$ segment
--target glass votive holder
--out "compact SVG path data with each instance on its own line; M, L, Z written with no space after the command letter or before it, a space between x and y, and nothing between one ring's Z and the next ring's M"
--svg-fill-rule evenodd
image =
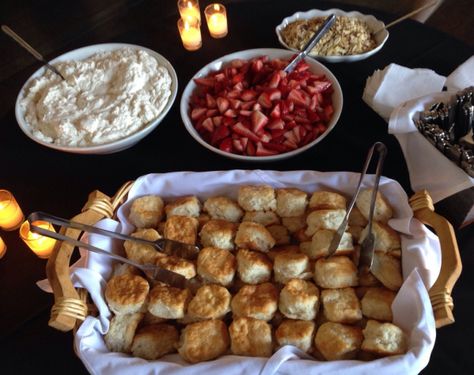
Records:
M0 258L1 258L5 255L7 248L5 243L2 238L1 236L0 238Z
M197 18L200 24L201 22L201 18L199 5L199 1L197 0L178 0L178 8L180 15L183 20L189 20L193 18Z
M190 18L186 19L180 18L178 21L178 27L181 38L184 48L190 51L194 51L202 47L202 40L200 28L200 24L197 18Z
M7 231L11 231L17 229L21 224L24 219L23 213L12 193L7 190L2 189L0 192L0 228Z
M215 3L207 6L204 11L208 28L211 36L214 38L222 38L226 36L228 32L227 16L226 12L226 8L221 4Z
M20 228L20 237L31 250L40 258L46 259L50 256L55 246L56 240L31 231L29 221L24 221ZM50 231L55 232L55 230L52 224L45 221L36 221L32 223L39 227Z

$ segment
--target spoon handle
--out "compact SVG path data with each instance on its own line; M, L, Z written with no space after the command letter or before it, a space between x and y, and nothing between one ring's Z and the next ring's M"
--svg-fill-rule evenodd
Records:
M284 70L286 73L290 73L300 61L304 59L307 55L319 41L322 37L332 25L335 20L336 16L334 14L330 14L321 26L315 33L305 46L301 52L286 66Z

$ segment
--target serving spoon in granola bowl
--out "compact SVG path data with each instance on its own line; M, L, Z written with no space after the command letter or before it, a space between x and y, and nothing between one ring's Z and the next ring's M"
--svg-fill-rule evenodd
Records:
M33 212L27 218L31 231L38 234L58 240L67 242L73 245L111 258L120 262L128 264L142 271L151 283L162 282L174 287L181 288L188 288L195 291L200 285L199 281L195 279L187 279L180 274L163 268L153 264L141 264L116 254L109 252L90 244L90 243L74 239L63 234L48 230L35 224L35 222L42 221L63 227L77 229L87 233L93 233L116 239L136 242L151 246L167 255L175 256L187 259L196 259L200 250L198 246L188 244L168 239L162 238L152 241L115 232L58 217L44 212Z

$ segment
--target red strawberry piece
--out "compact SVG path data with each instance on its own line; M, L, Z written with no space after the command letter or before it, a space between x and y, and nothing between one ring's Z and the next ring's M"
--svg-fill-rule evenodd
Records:
M219 113L217 109L210 109L206 111L206 117L212 117L218 114Z
M236 85L236 84L240 83L244 80L245 76L243 73L239 73L235 75L232 78L232 84Z
M213 118L212 116L212 120L215 126L218 126L222 124L223 122L223 117L221 116L214 116Z
M233 109L228 109L224 112L224 116L233 118L238 116L237 115L237 114L235 110Z
M308 107L310 103L310 99L306 93L304 91L296 89L292 89L288 95L287 99L291 101L296 105L302 106L304 107Z
M216 106L216 100L210 94L206 94L206 103L208 108L215 108Z
M273 108L270 113L270 117L277 119L281 117L281 110L280 103L277 103Z
M207 110L206 108L194 108L191 112L191 119L193 120L197 120L206 114Z
M297 149L298 147L298 146L294 141L290 139L286 139L282 144L288 148L289 149L294 150L292 149Z
M274 130L272 129L270 132L273 141L276 142L275 140L283 136L286 131L287 130L282 129L278 129Z
M271 101L280 100L282 95L280 90L276 89L269 89L267 92L268 96Z
M234 118L230 117L228 117L224 116L222 120L222 125L229 127L230 126L234 125L236 122Z
M331 88L332 83L328 81L313 81L310 86L317 90L317 92L321 92L326 91L330 86Z
M227 98L219 97L216 99L216 103L220 113L224 113L229 107L230 103L228 99Z
M265 108L270 108L272 107L272 103L268 93L263 92L265 93L260 94L260 95L257 100L260 105Z
M278 71L274 73L273 73L267 86L270 88L277 88L280 82L282 77L280 75Z
M241 99L247 102L252 100L256 98L257 94L254 90L248 89L250 90L244 90L241 95Z
M269 143L263 143L263 147L264 145L267 149L276 151L278 153L283 153L287 151L287 147L282 144L280 144L272 142L267 142Z
M223 73L219 73L215 75L214 78L217 82L221 82L225 80L226 78L225 74Z
M209 132L212 133L214 130L214 124L211 118L207 118L202 122L201 126Z
M239 122L232 126L232 130L236 133L251 140L257 143L260 139L257 135L253 133L250 129L244 126L243 123Z
M313 111L309 110L311 111L308 111L308 118L310 121L311 122L318 122L320 121L320 117L317 112Z
M263 67L263 62L259 59L255 59L257 60L253 60L251 66L251 70L256 73L261 71Z
M238 99L240 96L240 91L238 90L232 90L227 93L227 98Z
M278 154L278 152L274 150L270 150L270 149L264 147L261 142L258 142L257 144L256 153L255 151L256 156L270 156Z
M331 117L334 112L333 106L332 105L328 105L324 108L324 112L327 119L329 121Z
M252 110L257 110L261 111L262 109L262 105L259 103L257 102L256 101L252 107Z
M274 119L268 124L267 128L271 130L280 130L284 129L285 125L285 122L281 119Z
M230 98L229 100L231 108L234 109L239 109L241 105L242 102L240 100L236 99L234 99Z
M256 150L255 151L255 146L253 142L249 140L246 146L246 154L249 156L255 156Z
M267 116L266 116L260 111L256 110L254 111L253 111L251 115L252 129L254 133L257 133L265 127L269 120Z
M303 60L301 60L296 66L294 70L294 71L299 72L307 71L309 69L309 65Z
M246 62L245 60L239 59L235 59L231 61L230 66L237 69L243 67Z
M239 114L242 116L248 117L252 115L253 111L249 110L240 110Z
M270 133L266 132L260 132L258 135L260 140L263 142L270 142L272 139L272 137Z
M232 144L232 140L230 137L226 137L220 144L219 147L221 151L232 153L233 146Z
M239 93L244 90L244 84L243 82L239 82L234 84L232 92L233 91L238 91Z
M285 124L285 129L290 130L297 126L296 122L294 121L290 121L286 123Z
M208 87L214 87L215 79L212 77L204 77L202 78L195 78L194 81L196 84L201 86Z
M219 125L215 130L212 135L211 143L214 145L218 144L221 140L229 136L230 135L230 131L229 128L223 125Z

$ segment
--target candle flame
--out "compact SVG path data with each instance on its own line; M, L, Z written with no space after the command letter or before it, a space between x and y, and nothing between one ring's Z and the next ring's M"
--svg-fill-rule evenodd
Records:
M219 5L218 4L214 4L213 8L214 6L214 10L218 11L219 9Z
M187 20L186 22L185 20L184 24L184 28L187 32L189 30L190 26Z
M188 1L187 3L187 7L190 8L192 8L193 7L191 1Z

